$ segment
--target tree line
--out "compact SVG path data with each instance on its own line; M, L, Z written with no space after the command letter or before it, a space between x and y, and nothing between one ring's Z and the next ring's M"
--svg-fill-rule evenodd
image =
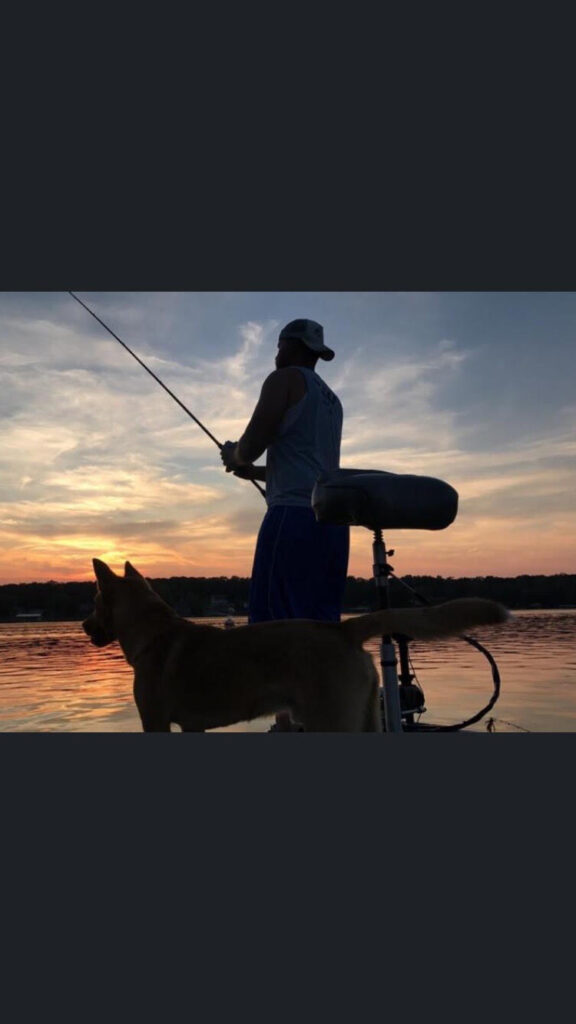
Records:
M474 596L495 599L512 609L576 607L576 575L559 574L548 576L446 578L439 576L407 576L391 579L390 586L391 603L396 606L408 606L414 603L409 587L433 604L459 597ZM96 586L94 582L77 582L61 583L50 581L42 583L0 584L0 621L12 621L19 615L41 612L45 621L80 620L91 612ZM182 616L246 615L250 578L220 576L216 577L176 577L150 580L155 591ZM348 576L343 603L345 612L372 610L379 607L374 580Z

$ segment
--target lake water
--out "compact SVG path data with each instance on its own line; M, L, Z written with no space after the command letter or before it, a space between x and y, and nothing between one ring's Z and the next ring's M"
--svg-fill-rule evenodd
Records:
M77 622L0 623L0 732L138 732L142 730L132 694L132 671L126 663L117 644L100 650L92 646ZM576 732L576 609L517 611L513 619L502 626L478 629L473 634L495 657L501 677L501 697L487 717L472 727L476 731L485 731L488 717L494 717L496 731ZM427 711L420 719L425 724L448 724L469 718L487 704L494 689L490 665L482 654L461 640L450 640L410 644L412 667L425 694ZM266 732L273 719L260 719L215 732ZM366 644L378 667L378 640ZM223 626L223 619L201 619L202 623ZM237 617L237 626L246 621Z

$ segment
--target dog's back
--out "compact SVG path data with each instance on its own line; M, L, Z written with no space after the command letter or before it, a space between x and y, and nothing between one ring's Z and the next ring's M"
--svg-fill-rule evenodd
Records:
M370 655L362 647L363 642L378 635L404 634L421 640L461 633L475 626L502 622L508 615L503 607L483 599L462 599L429 608L381 610L337 623L306 620L285 620L253 624L229 630L191 623L176 614L153 590L141 574L126 562L125 577L118 577L103 561L93 560L98 582L95 610L83 627L99 647L118 639L126 657L135 670L134 692L144 731L168 731L174 722L184 730L203 731L287 709L310 731L381 731L378 703L378 675Z

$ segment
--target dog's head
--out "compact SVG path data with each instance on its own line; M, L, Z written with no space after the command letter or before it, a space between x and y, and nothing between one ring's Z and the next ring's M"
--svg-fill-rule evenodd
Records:
M118 622L119 614L124 604L123 598L129 596L124 593L127 579L137 579L148 589L149 585L142 575L128 562L125 563L125 573L124 577L119 576L112 571L106 563L94 557L93 564L97 582L94 611L81 625L95 646L102 647L106 646L118 639Z

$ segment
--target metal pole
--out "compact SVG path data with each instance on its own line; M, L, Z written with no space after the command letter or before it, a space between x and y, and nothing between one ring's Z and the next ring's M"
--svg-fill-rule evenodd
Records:
M380 658L382 669L383 696L385 725L385 732L403 732L399 694L396 653L391 635L383 635L381 639L380 652ZM373 573L378 595L379 607L384 610L390 607L388 578L393 568L387 564L385 547L382 537L382 532L379 528L374 531L373 554Z
M410 671L407 639L403 636L399 636L396 641L398 649L400 664L399 681L400 685L399 693L401 709L403 705L402 696L406 701L406 694L413 692L412 681L414 677ZM405 721L406 725L412 725L414 722L414 713L405 713Z

